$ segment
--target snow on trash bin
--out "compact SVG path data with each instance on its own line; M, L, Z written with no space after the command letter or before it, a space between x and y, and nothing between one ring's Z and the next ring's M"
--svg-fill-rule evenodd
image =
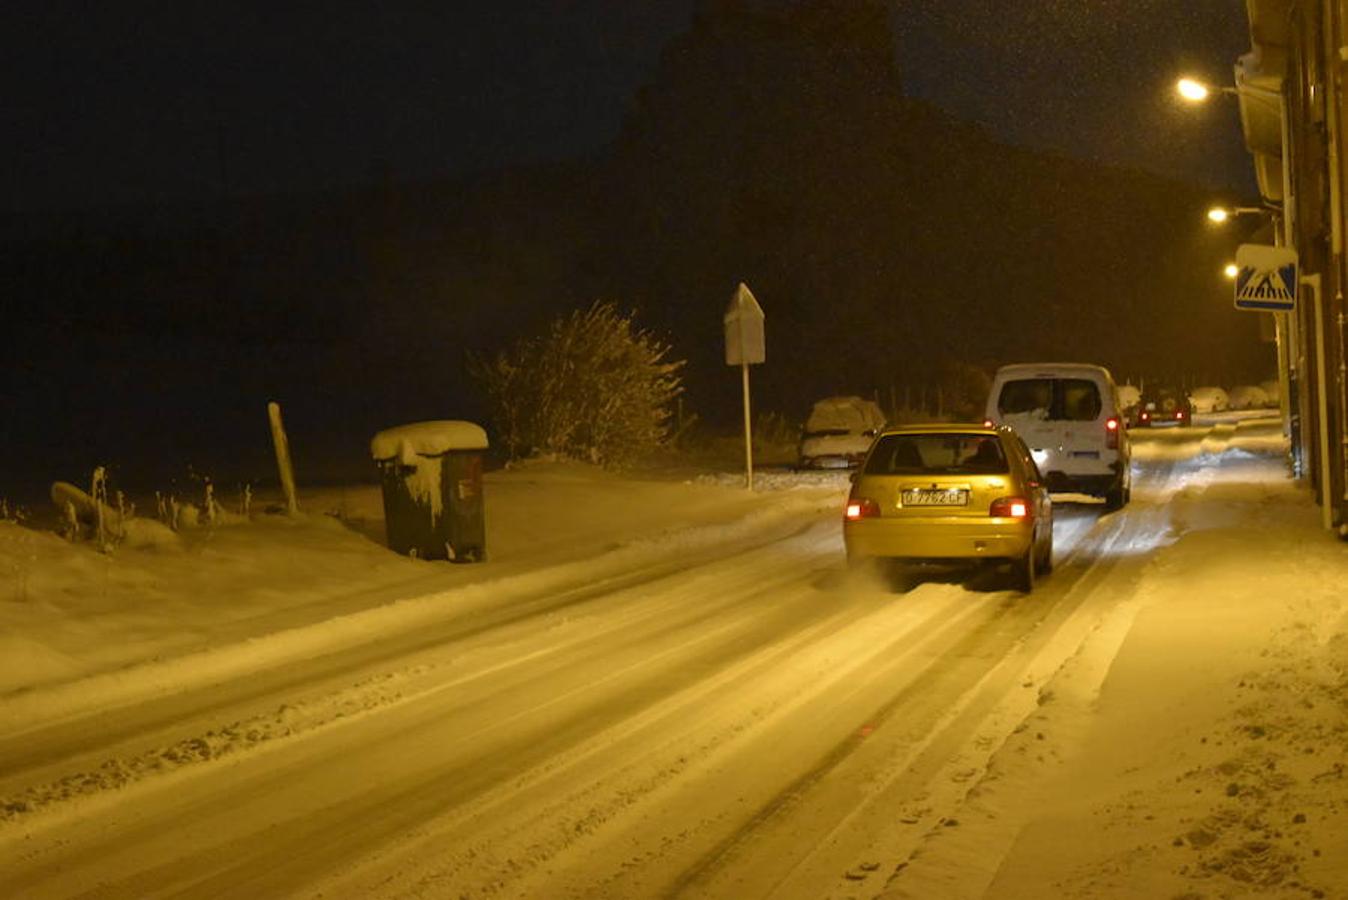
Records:
M447 559L458 562L479 561L485 558L485 522L482 483L482 457L489 444L485 430L474 423L460 420L438 420L408 424L379 432L371 441L371 453L380 471L388 546L396 552L425 559Z

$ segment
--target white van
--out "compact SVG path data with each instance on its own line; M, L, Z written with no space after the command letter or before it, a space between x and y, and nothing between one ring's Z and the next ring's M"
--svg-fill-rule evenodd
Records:
M1109 509L1118 509L1128 502L1131 492L1130 445L1115 383L1108 369L1097 365L1074 363L1034 363L1003 366L994 376L985 413L988 423L1009 425L1026 441L1051 491L1082 493L1103 497Z

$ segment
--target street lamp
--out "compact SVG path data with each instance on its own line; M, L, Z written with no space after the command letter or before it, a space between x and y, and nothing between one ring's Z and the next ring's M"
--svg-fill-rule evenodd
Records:
M1279 117L1281 133L1280 139L1283 182L1282 206L1284 213L1279 236L1286 247L1294 246L1291 221L1292 199L1290 177L1291 162L1289 152L1290 143L1289 126L1285 96L1281 90L1272 90L1256 86L1243 81L1237 86L1214 86L1190 77L1182 77L1176 83L1176 91L1184 101L1195 104L1205 102L1214 92L1240 99L1248 98L1273 109ZM1215 216L1209 210L1209 218L1216 223L1226 221L1226 217Z
M1274 243L1295 250L1294 222L1295 218L1295 202L1291 172L1291 127L1287 97L1280 85L1276 90L1251 84L1238 66L1235 87L1214 87L1192 78L1180 78L1176 84L1177 94L1188 103L1202 103L1214 92L1236 97L1238 101L1251 100L1278 116L1279 134L1279 158L1282 180L1281 202L1275 213ZM1274 317L1276 332L1283 432L1290 439L1293 471L1300 477L1299 428L1294 424L1292 414L1297 402L1297 362L1294 348L1298 342L1297 317L1278 312ZM1214 216L1210 210L1209 219L1215 222L1225 221L1227 216Z
M1265 215L1270 214L1272 210L1260 207L1230 207L1214 206L1207 211L1207 218L1214 223L1224 223L1234 216L1256 214Z
M1237 266L1234 262L1228 262L1224 268L1223 272L1225 277L1230 280L1234 280L1240 272Z
M1205 101L1213 89L1209 86L1194 79L1185 77L1178 80L1176 87L1177 91L1181 97L1187 101L1196 103Z

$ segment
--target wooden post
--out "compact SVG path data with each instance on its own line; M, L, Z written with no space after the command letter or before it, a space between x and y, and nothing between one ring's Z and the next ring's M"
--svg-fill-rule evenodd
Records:
M275 402L268 402L268 413L281 485L285 494L287 512L293 516L298 510L294 477L287 437L283 427L279 404Z
M752 492L753 486L753 472L749 380L749 369L747 363L741 363L744 417L746 472L746 488Z

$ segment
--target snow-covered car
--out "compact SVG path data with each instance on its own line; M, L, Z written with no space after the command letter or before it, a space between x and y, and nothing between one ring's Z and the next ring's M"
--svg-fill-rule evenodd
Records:
M1229 392L1229 409L1236 410L1260 409L1270 406L1269 397L1263 387L1256 385L1239 385L1233 387Z
M805 425L798 448L799 467L804 468L849 468L857 466L864 457L876 434L885 426L885 415L875 402L856 396L835 396L820 400L815 403Z
M1190 394L1194 412L1200 414L1227 411L1230 402L1228 393L1222 388L1214 386L1202 386L1193 389Z
M1118 401L1121 415L1126 423L1131 426L1136 424L1141 396L1141 388L1131 384L1117 385Z

